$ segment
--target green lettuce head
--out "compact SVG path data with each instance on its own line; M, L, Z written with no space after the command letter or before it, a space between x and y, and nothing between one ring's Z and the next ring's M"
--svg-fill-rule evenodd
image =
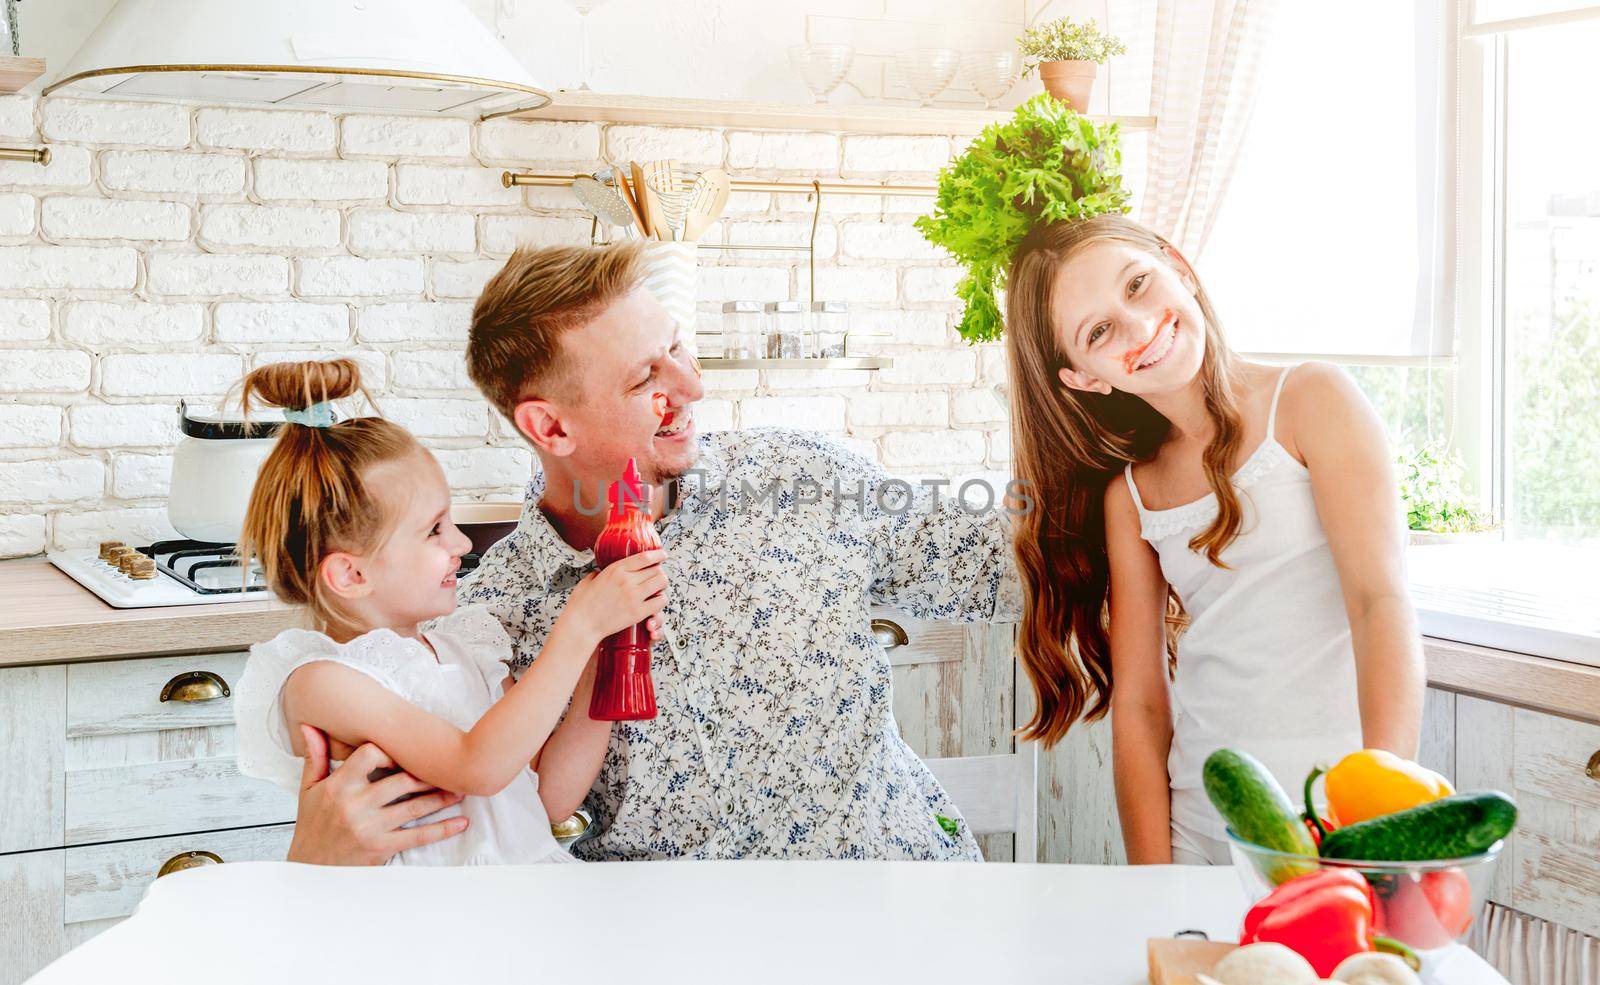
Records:
M989 125L940 175L934 214L917 218L915 225L929 241L945 249L968 269L956 289L965 306L958 332L971 343L997 340L1003 335L1003 318L997 298L1016 248L1036 223L1080 219L1104 213L1128 211L1129 193L1122 187L1120 137L1117 123L1098 124L1044 93L1018 107L1009 121Z

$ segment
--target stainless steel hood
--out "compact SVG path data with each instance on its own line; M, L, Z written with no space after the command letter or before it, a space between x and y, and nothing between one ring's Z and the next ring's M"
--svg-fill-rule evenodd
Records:
M120 0L43 94L255 104L278 107L487 118L548 105L550 96L460 0Z

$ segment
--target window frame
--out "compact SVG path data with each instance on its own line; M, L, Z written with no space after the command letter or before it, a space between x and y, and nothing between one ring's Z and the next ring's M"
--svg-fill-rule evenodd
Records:
M1454 296L1456 385L1453 403L1453 449L1461 456L1482 508L1498 520L1503 538L1515 505L1509 463L1510 400L1506 311L1506 272L1509 37L1518 33L1551 29L1570 23L1600 20L1600 5L1576 3L1566 10L1506 20L1478 23L1475 0L1446 0L1447 17L1454 17L1455 56L1454 145L1450 150L1455 162L1454 262L1448 266Z

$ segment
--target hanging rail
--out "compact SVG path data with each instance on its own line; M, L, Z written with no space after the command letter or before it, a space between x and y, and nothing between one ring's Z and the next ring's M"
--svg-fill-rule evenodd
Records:
M936 195L938 189L932 185L905 185L818 181L804 182L734 179L729 182L731 190L760 193L813 193L818 191L828 194L855 195L878 195L911 197ZM521 186L550 187L569 186L575 178L594 176L579 174L535 174L505 171L501 179L506 188Z
M42 165L49 165L51 158L51 152L49 147L32 148L18 147L0 147L0 161L25 161Z

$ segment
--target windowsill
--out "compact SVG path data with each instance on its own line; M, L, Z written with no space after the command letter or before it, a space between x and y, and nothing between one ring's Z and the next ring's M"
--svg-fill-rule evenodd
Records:
M1600 552L1551 544L1487 542L1479 543L1415 546L1408 550L1409 582L1422 633L1427 636L1600 667Z

